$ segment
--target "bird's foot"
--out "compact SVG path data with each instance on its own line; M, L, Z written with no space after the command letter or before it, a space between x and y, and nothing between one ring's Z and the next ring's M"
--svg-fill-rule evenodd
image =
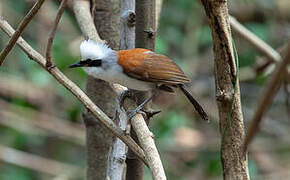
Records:
M146 110L142 109L141 111L143 111L147 119L149 119L158 114L162 111L160 110Z
M129 120L139 112L143 113L142 112L142 111L141 111L146 104L151 100L152 100L153 96L153 95L152 95L148 98L142 103L134 110L129 113L127 117L128 119ZM146 116L147 115L146 112L143 111L143 112Z

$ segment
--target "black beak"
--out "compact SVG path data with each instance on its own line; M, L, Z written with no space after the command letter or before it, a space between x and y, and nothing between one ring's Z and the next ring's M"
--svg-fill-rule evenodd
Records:
M70 65L69 68L84 67L90 66L90 64L91 64L93 60L89 59L85 60L81 60L80 62Z
M80 62L70 65L69 68L73 68L80 67L84 66L86 64L83 64L80 60Z

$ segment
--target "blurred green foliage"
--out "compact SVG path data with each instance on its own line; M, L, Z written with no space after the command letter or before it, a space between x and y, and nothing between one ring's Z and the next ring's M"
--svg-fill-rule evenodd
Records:
M151 127L160 151L169 179L194 179L195 175L193 172L201 172L203 179L222 179L221 161L220 161L218 123L213 123L205 126L203 122L193 121L192 110L187 102L176 101L174 105L164 106L168 109L152 120ZM166 0L163 5L156 41L156 52L168 55L184 68L187 74L195 74L193 84L199 84L198 77L207 76L207 88L200 91L213 92L214 85L208 85L209 79L213 77L213 70L209 64L213 64L211 31L208 26L202 6L195 1L187 0ZM54 96L48 96L40 100L44 104L51 103L49 108L36 104L25 97L21 98L17 96L0 94L0 98L18 107L24 107L49 114L53 117L57 117L67 121L82 124L81 115L83 107L68 91L57 83L49 74L45 72L34 62L29 59L17 46L9 55L4 66L0 68L0 76L8 75L20 78L20 81L32 83L36 93L45 89ZM74 165L81 168L85 168L85 151L83 147L54 136L26 134L9 127L0 125L1 134L0 139L1 144L20 150ZM246 0L239 2L230 2L230 10L233 15L242 20L246 27L262 39L276 48L282 44L279 40L286 36L282 32L278 38L274 32L276 23L275 16L266 12L259 14L259 18L255 16L255 12L260 13L261 9L275 11L275 4L271 1L258 0L250 1ZM80 69L68 69L69 65L80 58L73 45L80 35L74 18L71 13L66 13L62 20L62 24L54 40L52 53L54 61L59 69L63 72L83 89L86 83L86 74ZM176 167L168 151L173 147L180 147L182 156L182 147L174 141L176 129L187 127L199 131L206 139L215 139L215 144L211 141L203 142L203 146L196 149L194 157L175 157L182 162L184 168ZM47 36L51 25L47 19L54 17L57 7L55 3L48 2L44 6L50 7L42 14L49 13L45 16L37 16L23 36L31 45L44 54ZM0 179L24 180L37 179L48 179L34 171L5 163L1 163L0 170ZM3 7L3 16L10 22L19 22L32 5L27 1L11 0L0 3ZM233 33L240 60L240 68L253 67L256 63L257 51L242 40ZM255 161L249 160L249 167L250 175L254 178L258 176L259 169ZM261 75L250 80L250 84L263 86L268 77ZM4 33L0 31L0 50L4 47L8 39ZM10 111L25 117L30 118L29 114L21 113L10 107ZM244 7L257 7L250 13L243 13ZM146 169L145 179L151 179L150 172ZM209 98L214 102L214 94L212 94ZM211 117L217 120L218 117ZM199 94L207 94L203 92Z

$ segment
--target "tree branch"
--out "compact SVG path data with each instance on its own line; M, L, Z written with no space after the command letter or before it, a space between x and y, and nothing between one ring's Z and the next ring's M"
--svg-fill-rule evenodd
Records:
M51 67L53 64L51 58L51 50L53 42L53 41L57 28L58 25L63 13L65 9L65 6L67 2L67 0L62 0L62 1L59 7L54 23L51 31L49 35L48 41L46 49L46 67Z
M141 146L144 150L147 161L148 161L150 170L152 174L153 180L166 180L166 176L164 170L158 151L154 142L153 135L150 131L141 114L136 114L131 120L132 127L133 127L137 135L139 142Z
M283 78L283 74L286 74L287 65L290 63L290 46L288 46L287 54L286 55L282 62L281 62L277 65L273 75L269 81L267 86L266 86L263 94L259 101L257 109L255 115L253 116L252 123L247 134L245 141L244 140L243 152L247 151L249 145L257 132L259 128L260 123L262 120L262 118L269 106L273 99L275 94L280 86Z
M38 2L34 4L34 5L28 13L23 19L12 36L11 37L8 43L5 48L1 51L0 58L0 66L2 65L6 57L14 46L17 40L21 35L23 32L25 28L36 14L38 12L42 5L44 1L45 0L38 0ZM0 16L0 19L4 18Z
M89 0L73 0L73 7L77 21L80 27L82 32L86 38L89 38L97 42L100 41L102 41L98 34L98 33L93 22L93 19L90 12L90 4Z
M156 25L156 29L158 29L160 17L161 15L163 3L163 0L156 0L156 21L155 19Z
M124 135L123 130L116 126L114 122L98 107L93 103L83 91L70 80L56 67L49 69L46 68L46 61L44 57L36 51L25 41L20 37L18 38L17 43L20 47L28 56L31 59L38 63L41 67L45 69L62 85L81 101L83 105L97 118L98 118L101 123L113 134L119 138L131 149L136 153L137 157L141 159L146 165L148 164L143 151L132 139L131 137ZM4 19L0 19L0 27L7 35L12 36L15 31Z
M235 19L234 17L230 16L229 17L230 24L233 30L234 31L239 35L242 37L255 47L260 53L265 55L269 59L273 62L278 62L282 59L279 53L265 42L258 37L253 33L246 28Z

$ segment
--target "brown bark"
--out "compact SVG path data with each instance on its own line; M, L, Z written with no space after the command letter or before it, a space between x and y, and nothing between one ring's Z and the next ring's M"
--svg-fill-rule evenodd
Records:
M130 49L135 47L135 0L121 0L120 11L120 49ZM126 145L119 139L115 138L113 142L112 150L109 156L110 160L110 163L108 168L108 172L107 176L112 180L121 180L125 178L124 175L129 174L131 175L130 170L135 168L135 163L132 167L129 160L127 163L127 167L130 172L126 172L126 163L128 149ZM126 112L120 107L117 111L118 122L118 126L125 130L129 122L128 121ZM114 83L114 87L119 90L121 90L119 96L127 90L127 88L121 86ZM132 100L126 99L126 102L130 102L128 107L134 107L132 109L136 107L136 103ZM137 180L141 178L133 177Z
M88 163L87 178L89 179L106 179L107 171L108 160L108 156L113 139L113 135L99 123L91 123L94 122L91 118L95 118L89 113L84 113L84 119L87 130L87 159ZM99 0L94 0L92 4L92 11L93 17L96 27L101 39L106 40L109 45L114 49L118 49L120 36L119 30L120 24L120 6L118 0L107 1ZM88 77L87 84L87 92L90 98L111 118L113 118L115 113L116 93L109 83L90 77Z
M133 20L136 20L135 7L135 0L122 0L122 12L121 16L128 14L128 18L123 19L124 22L122 22L121 30L124 29L123 35L121 35L121 49L127 49L134 48L135 46L135 21L132 22L134 23L129 24L130 19L127 19L130 17L129 13L130 11L134 12L134 15ZM136 157L133 152L129 149L128 150L128 154L126 160L127 167L126 176L126 180L141 180L143 179L144 171L144 167L143 162L136 158ZM135 132L134 131L132 127L131 130L130 134L134 141L138 143L139 145L138 139ZM134 103L130 104L127 99L127 103L125 108L128 109L133 107L133 109L135 108ZM122 38L124 39L123 42L125 43L122 43ZM127 11L128 13L125 12Z
M242 148L245 137L243 118L241 108L239 85L237 79L237 72L235 60L233 52L231 34L227 5L227 0L202 0L203 5L207 14L212 32L214 47L214 52L216 92L216 97L219 113L220 132L222 136L221 155L224 179L231 179L244 180L249 178L247 163L247 157L243 155ZM231 117L227 120L233 101L235 102L232 110ZM235 95L233 96L235 85L237 82L237 87Z
M136 35L135 44L136 48L145 48L154 51L155 47L155 42L156 24L155 19L156 21L155 15L156 17L155 5L155 0L136 0Z
M138 159L137 158L131 150L129 148L127 157L126 161L127 167L126 177L126 180L142 180L144 175L144 166L143 162ZM136 134L132 127L130 132L131 136L134 140L136 142L139 144L139 142Z
M135 42L135 47L138 48L146 48L154 51L155 45L155 34L154 36L155 30L155 1L153 0L136 0L135 8L136 16L136 24L135 31L136 35ZM127 171L126 180L142 180L143 178L144 170L144 166L142 162L138 159L137 159L130 149L128 152L128 156L126 161L127 165ZM146 93L135 92L138 98L138 104L142 103L147 96ZM133 139L137 142L138 142L138 137L137 139L136 134L133 129L132 127L131 129L131 135ZM151 35L148 34L153 33L153 36Z

